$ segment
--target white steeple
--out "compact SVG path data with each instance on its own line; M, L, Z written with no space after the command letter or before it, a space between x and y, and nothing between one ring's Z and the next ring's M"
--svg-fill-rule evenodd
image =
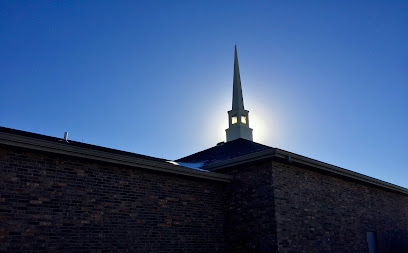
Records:
M227 138L227 142L240 138L246 139L252 141L253 141L252 130L253 129L249 128L249 124L248 111L244 109L244 105L243 100L241 83L237 52L237 48L235 45L234 71L233 82L233 91L232 110L228 111L229 127L226 131Z

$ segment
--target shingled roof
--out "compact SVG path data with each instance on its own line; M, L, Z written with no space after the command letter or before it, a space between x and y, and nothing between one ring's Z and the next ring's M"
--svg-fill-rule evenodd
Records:
M175 161L178 163L182 163L189 164L187 163L201 164L200 168L201 167L220 162L234 158L274 148L251 141L241 138L235 140L224 143L221 143L213 147L182 158Z

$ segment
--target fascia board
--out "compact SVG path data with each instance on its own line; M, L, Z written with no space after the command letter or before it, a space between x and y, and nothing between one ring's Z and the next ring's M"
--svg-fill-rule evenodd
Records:
M355 172L336 166L332 165L313 159L293 153L283 150L276 148L270 149L246 155L216 163L211 164L203 167L203 169L214 171L226 168L251 162L256 161L267 159L279 158L303 165L304 165L320 170L345 177L377 186L401 193L408 194L408 189L377 179Z
M292 161L293 163L297 163L308 166L325 171L335 174L350 178L367 183L378 186L395 191L406 194L408 194L408 189L371 177L349 170L336 166L329 164L313 159L309 158L280 149L276 149L276 157L286 159Z
M6 133L0 133L0 143L8 145L53 153L66 155L100 161L123 165L140 168L153 170L195 177L224 182L230 182L232 176L212 172L208 172L196 170L182 166L169 164L162 162L151 161L139 158L133 157L96 150L73 146L70 146L69 143L59 143L23 136Z

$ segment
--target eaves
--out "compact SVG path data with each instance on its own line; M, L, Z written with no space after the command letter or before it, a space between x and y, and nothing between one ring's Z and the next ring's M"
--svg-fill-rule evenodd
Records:
M105 162L150 170L165 172L175 174L224 182L230 182L232 176L211 172L197 170L165 162L155 161L134 157L87 148L79 147L72 145L61 140L61 143L38 139L30 137L0 132L0 144L2 144L19 147L59 154Z
M272 148L270 149L230 159L215 163L210 164L201 168L203 169L213 171L218 171L222 169L247 163L256 161L260 161L270 159L283 159L290 163L302 165L311 168L332 174L366 183L383 188L405 194L408 194L408 189L371 177L355 172L336 166L313 159L293 153L283 150L276 148Z

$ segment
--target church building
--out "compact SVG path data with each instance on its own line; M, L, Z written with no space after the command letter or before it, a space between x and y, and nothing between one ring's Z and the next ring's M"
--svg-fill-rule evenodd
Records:
M287 151L253 142L249 111L245 109L236 47L235 46L232 107L228 114L229 127L226 131L226 141L203 151L172 161L83 143L4 127L0 128L0 252L283 252L287 253L336 252L396 253L408 252L408 189L364 175Z

